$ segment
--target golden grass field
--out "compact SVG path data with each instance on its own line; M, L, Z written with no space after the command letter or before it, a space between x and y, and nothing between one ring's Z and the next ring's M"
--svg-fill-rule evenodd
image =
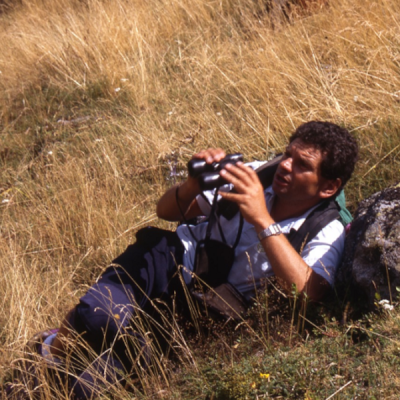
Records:
M400 3L396 0L336 0L325 6L314 6L307 10L292 6L287 18L278 12L268 13L264 2L253 0L23 0L0 13L0 217L0 381L9 379L11 364L23 354L24 344L37 331L59 325L67 311L108 263L134 241L135 230L151 223L173 229L175 225L156 220L155 203L165 189L181 177L170 177L171 167L183 172L191 155L202 148L220 146L231 152L242 152L247 160L264 159L282 150L287 138L300 123L314 119L329 120L348 128L359 140L362 157L347 192L350 210L354 211L360 200L380 189L399 180L400 128ZM144 392L153 398L207 398L199 394L187 395L173 384L174 378L168 375L153 380ZM198 371L197 362L189 347L185 351L189 360L186 368ZM116 398L140 396L118 391ZM148 389L156 381L159 388Z

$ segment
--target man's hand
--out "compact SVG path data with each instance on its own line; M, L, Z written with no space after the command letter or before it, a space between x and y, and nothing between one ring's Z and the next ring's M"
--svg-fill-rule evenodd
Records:
M223 149L219 148L210 148L206 150L203 150L195 154L194 154L192 158L198 158L203 159L209 164L213 163L214 162L218 162L223 159L226 155L225 151Z
M254 226L257 232L261 231L274 222L269 213L266 206L263 187L255 171L241 162L239 162L235 165L229 164L224 169L220 171L220 174L225 180L234 185L235 193L220 192L221 197L238 204L243 217L246 221Z

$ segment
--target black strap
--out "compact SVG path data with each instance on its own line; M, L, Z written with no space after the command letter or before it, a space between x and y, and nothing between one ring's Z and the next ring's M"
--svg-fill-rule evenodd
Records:
M291 231L287 236L289 241L296 251L300 253L304 246L312 240L318 233L323 228L331 222L339 218L339 207L335 201L331 199L323 202L309 214L304 222L297 231L293 229Z
M218 193L219 188L216 188L211 208L210 214L206 231L206 235L205 239L208 240L211 238L212 229L216 222L218 227L223 243L227 244L226 239L219 221L219 214L217 211L219 207L219 202L217 201ZM179 186L177 186L175 193L176 202L179 210L181 214L183 220L187 226L190 234L196 243L200 241L194 234L184 214L179 202L179 195L178 197ZM234 243L231 249L235 250L240 240L241 234L243 229L244 221L243 217L240 213L239 229Z
M182 218L189 230L190 234L195 242L197 242L199 241L194 234L190 226L180 205L179 200L178 192L180 187L179 184L176 188L175 193L175 198L177 206L180 212Z
M220 233L221 238L223 243L227 244L227 242L220 223L220 219L218 214L219 202L217 201L219 186L215 191L213 202L207 228L206 239L211 239L211 234L212 228L216 222ZM235 250L240 240L241 234L243 229L244 221L242 214L240 212L239 217L239 227L237 235L234 243L231 249Z
M240 217L239 228L237 236L235 242L233 246L233 249L237 249L236 248L240 240L241 235L243 228L244 223L244 219L241 213L240 212Z
M218 188L216 188L211 208L210 214L206 231L206 235L205 239L207 239L207 240L211 238L212 229L215 223L217 222L219 227L220 228L220 227L216 213L217 206ZM224 243L226 244L226 240L223 234L221 229L220 229L221 237Z

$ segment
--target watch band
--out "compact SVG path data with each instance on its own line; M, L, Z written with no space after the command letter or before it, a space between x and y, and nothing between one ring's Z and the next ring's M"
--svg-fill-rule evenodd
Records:
M261 242L264 238L271 236L278 235L283 233L281 228L279 224L277 223L273 223L275 224L272 224L267 228L258 233L258 238Z

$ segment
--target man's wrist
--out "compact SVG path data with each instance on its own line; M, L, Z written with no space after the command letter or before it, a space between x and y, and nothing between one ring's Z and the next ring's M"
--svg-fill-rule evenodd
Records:
M267 228L260 230L257 234L258 239L261 241L267 237L279 235L283 233L281 228L279 224L277 223L271 223Z
M257 221L253 222L253 225L257 234L262 231L268 228L270 225L275 223L274 219L269 214L267 215L260 215Z

